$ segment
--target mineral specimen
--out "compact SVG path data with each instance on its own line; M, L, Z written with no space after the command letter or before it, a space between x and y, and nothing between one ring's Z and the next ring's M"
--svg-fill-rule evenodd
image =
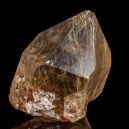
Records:
M34 116L39 116L43 117L47 121L60 121L67 122L65 121L75 122L85 117L88 103L96 98L102 91L106 81L111 65L111 53L107 43L96 18L94 14L90 11L85 11L57 25L38 34L38 35L30 44L24 51L22 55L15 74L10 91L9 99L12 105L17 109Z
M31 120L24 123L17 127L11 129L91 129L90 125L87 119L88 118L85 118L79 121L74 123L69 123L71 122L64 123L60 122L54 123L43 122L43 121L40 117L36 117Z

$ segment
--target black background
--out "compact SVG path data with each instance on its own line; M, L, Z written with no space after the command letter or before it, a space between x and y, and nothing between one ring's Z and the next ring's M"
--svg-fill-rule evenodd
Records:
M24 49L35 37L38 33L66 19L82 11L89 9L93 11L96 15L102 29L112 52L112 67L107 81L104 89L101 95L94 101L89 104L88 109L87 115L89 119L90 123L94 129L107 129L105 128L111 129L117 126L119 122L115 122L117 116L120 117L120 110L119 112L116 105L118 102L116 101L121 101L121 97L115 99L115 91L117 86L117 93L120 89L120 82L115 84L115 80L120 79L120 78L115 79L115 71L119 71L119 75L121 70L118 66L119 64L115 63L119 60L125 60L120 56L119 46L122 50L121 44L124 43L123 39L121 38L121 34L123 28L127 28L125 26L126 23L120 21L120 17L124 17L125 10L123 10L123 5L117 1L115 4L111 2L107 1L103 1L98 4L98 1L94 2L77 0L70 0L68 1L42 1L42 3L34 2L30 1L30 4L22 3L18 2L1 4L0 27L1 36L0 45L0 129L5 129L17 126L22 123L32 118L32 117L26 114L14 109L9 102L8 98L9 90L15 71L21 55Z

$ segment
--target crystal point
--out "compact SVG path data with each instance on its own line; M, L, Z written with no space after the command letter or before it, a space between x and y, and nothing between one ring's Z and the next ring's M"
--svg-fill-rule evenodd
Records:
M85 11L71 18L70 18L65 21L38 34L38 35L28 46L24 51L22 55L19 63L11 86L10 91L9 99L11 103L15 108L34 116L40 116L46 119L46 121L66 121L75 122L79 120L85 116L88 103L96 98L102 91L106 81L111 65L111 53L107 43L96 18L94 14L90 11Z

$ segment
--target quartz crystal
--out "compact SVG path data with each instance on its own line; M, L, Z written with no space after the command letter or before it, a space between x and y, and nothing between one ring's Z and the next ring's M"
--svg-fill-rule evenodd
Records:
M44 31L39 33L36 37L28 46L23 52L15 74L10 90L9 99L11 103L15 108L33 116L39 116L43 118L47 121L53 122L57 121L68 122L66 121L75 122L86 116L87 107L88 103L96 98L102 91L106 81L111 65L111 53L107 43L98 22L94 13L90 11L85 11L72 17Z

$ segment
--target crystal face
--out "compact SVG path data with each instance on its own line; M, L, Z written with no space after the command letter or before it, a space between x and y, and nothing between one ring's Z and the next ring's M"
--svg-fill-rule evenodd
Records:
M17 109L34 116L39 116L43 117L47 121L67 121L74 122L79 120L84 117L85 117L88 103L96 98L102 91L106 81L111 65L111 53L107 43L96 18L94 14L90 11L85 11L57 25L38 34L38 35L23 52L19 63L11 86L10 91L9 99L12 105Z

